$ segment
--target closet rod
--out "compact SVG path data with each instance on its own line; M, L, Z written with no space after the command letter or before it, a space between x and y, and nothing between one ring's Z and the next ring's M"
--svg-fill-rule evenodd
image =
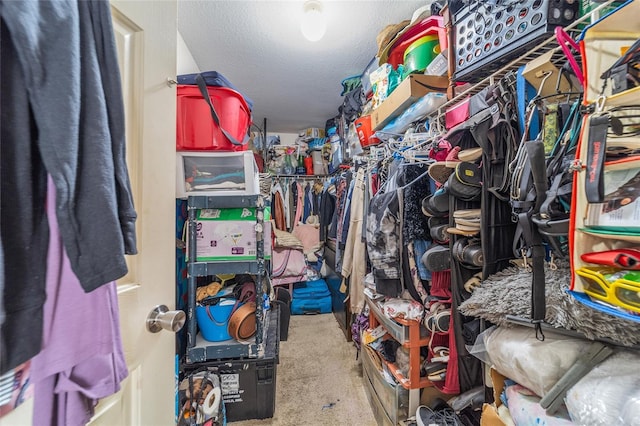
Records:
M279 174L281 175L272 175L268 176L274 179L283 178L290 179L311 180L316 180L329 178L334 176L336 175L292 175L294 174L289 175L285 175Z

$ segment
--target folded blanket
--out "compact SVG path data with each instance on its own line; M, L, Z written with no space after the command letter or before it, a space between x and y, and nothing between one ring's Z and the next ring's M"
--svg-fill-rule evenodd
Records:
M583 334L589 339L608 338L628 346L640 344L640 324L596 311L576 301L567 291L570 285L570 270L567 262L556 260L557 269L553 270L545 266L546 296L546 322L556 327L574 330ZM529 318L531 311L531 293L532 273L518 267L510 267L490 276L473 292L471 297L459 306L459 310L463 315L480 317L496 325L507 326L511 324L507 321L506 316L511 315Z

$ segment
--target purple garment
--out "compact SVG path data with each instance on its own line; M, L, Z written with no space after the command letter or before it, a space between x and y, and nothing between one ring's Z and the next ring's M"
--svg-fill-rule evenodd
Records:
M120 390L120 383L128 373L123 353L119 325L118 299L115 282L111 282L86 294L78 279L71 269L70 263L62 244L55 213L55 187L49 177L47 201L47 214L50 226L50 237L47 264L46 301L44 308L43 346L41 352L32 360L32 379L35 386L34 417L39 425L85 425L90 419L99 400Z

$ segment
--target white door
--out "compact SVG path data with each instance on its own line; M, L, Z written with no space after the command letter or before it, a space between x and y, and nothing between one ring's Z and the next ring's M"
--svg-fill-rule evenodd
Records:
M92 425L175 425L175 335L167 330L152 334L145 329L146 317L155 306L163 304L171 308L175 306L175 101L175 87L167 84L167 78L176 79L177 21L177 1L169 0L149 2L140 1L112 0L112 15L118 49L127 120L127 159L138 220L138 254L128 258L129 274L118 282L122 337L129 373L121 392L98 405Z
M121 70L127 120L127 158L137 214L138 254L128 258L129 274L118 282L121 329L129 375L118 394L101 401L91 424L108 426L167 425L175 424L175 335L167 330L154 334L148 332L145 325L147 316L155 306L163 304L172 309L175 305L175 104L175 87L167 84L167 78L176 79L177 0L167 0L151 2L119 0L112 0L112 13ZM31 413L32 403L31 400L0 420L0 426L8 426L37 424Z

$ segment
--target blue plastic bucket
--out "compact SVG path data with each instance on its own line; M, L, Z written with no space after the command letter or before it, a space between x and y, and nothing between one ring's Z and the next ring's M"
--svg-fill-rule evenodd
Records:
M197 323L202 335L205 340L215 342L228 340L232 338L228 332L228 323L237 299L222 299L218 304L207 306L197 306L195 311Z

